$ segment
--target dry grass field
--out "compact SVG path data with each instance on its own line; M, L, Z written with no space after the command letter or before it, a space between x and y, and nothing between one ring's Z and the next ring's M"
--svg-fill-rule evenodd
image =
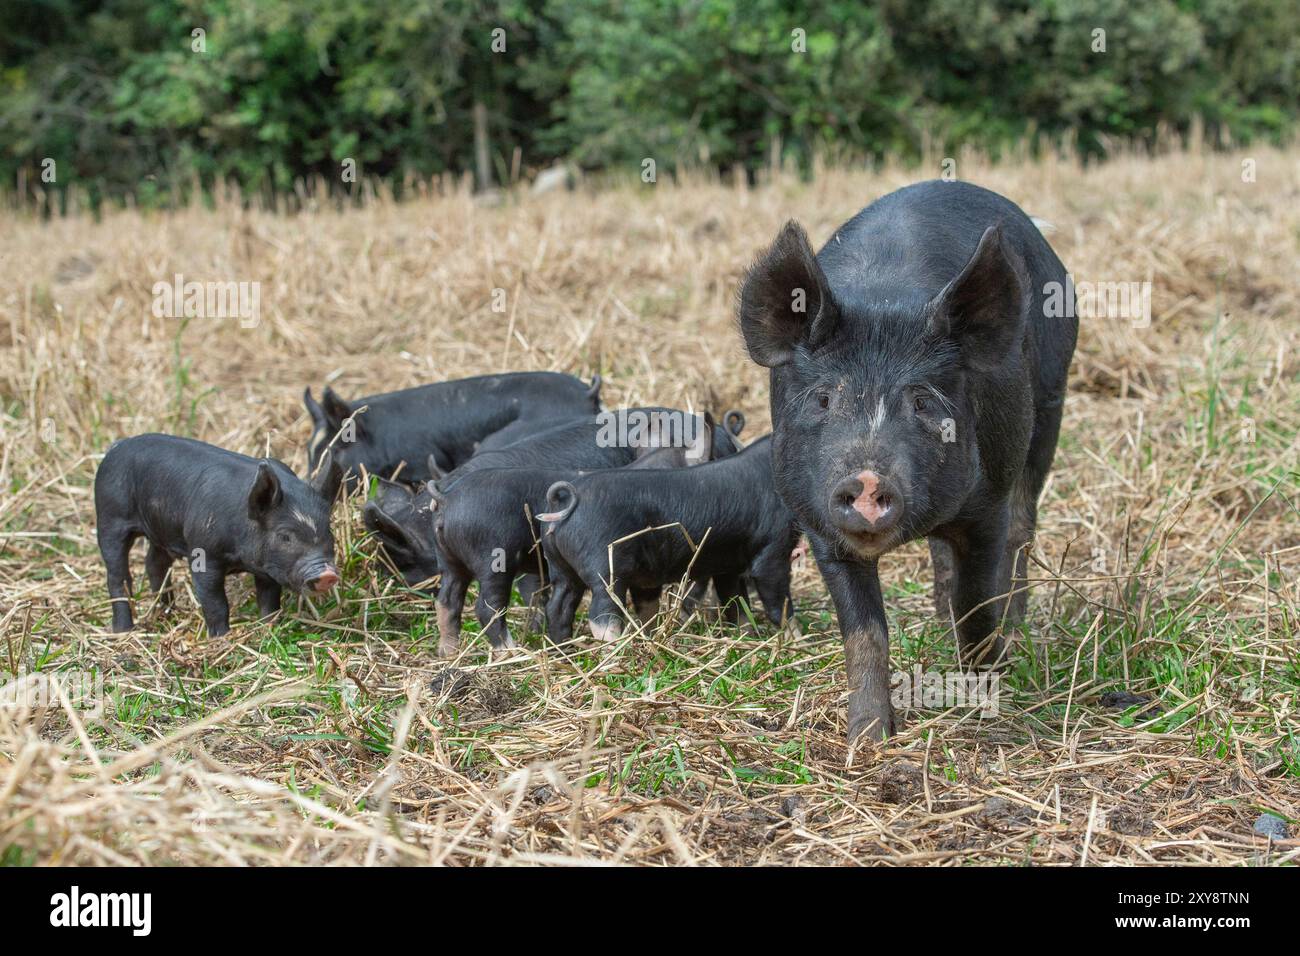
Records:
M1047 236L1078 280L1152 282L1151 323L1110 316L1083 317L1056 466L1042 501L1030 617L1016 641L996 717L955 709L906 709L901 733L882 747L846 747L843 659L827 597L814 567L796 572L800 633L730 628L672 613L612 644L559 652L534 634L515 655L492 661L475 633L456 662L438 661L432 604L380 573L354 497L335 511L345 583L327 601L290 600L277 620L256 623L250 580L232 582L232 633L209 640L189 595L169 615L152 606L136 546L137 630L111 635L91 495L95 465L113 439L143 431L171 431L303 467L309 426L301 391L329 382L346 397L500 369L551 369L604 375L606 406L648 403L746 411L749 440L767 431L767 373L747 360L731 321L741 271L788 217L801 219L816 244L867 201L927 173L824 169L810 184L782 178L750 191L715 181L630 185L484 204L451 187L398 205L380 196L358 208L278 215L225 204L167 214L129 211L43 222L0 211L0 676L55 674L53 698L0 706L0 863L303 864L1294 864L1300 857L1300 442L1300 150L1247 154L1171 153L1084 169L1060 158L995 165L963 156L957 175L1002 192L1054 226ZM931 610L927 553L915 544L881 562L897 670L953 668L956 643ZM152 287L180 273L188 280L261 282L261 320L155 318ZM107 698L98 712L63 686L88 672L102 675ZM1251 831L1263 812L1291 821L1291 838L1272 841Z

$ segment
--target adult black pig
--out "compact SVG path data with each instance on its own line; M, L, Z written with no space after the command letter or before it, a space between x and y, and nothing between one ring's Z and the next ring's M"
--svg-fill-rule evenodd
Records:
M739 294L738 320L750 357L770 370L775 479L782 498L799 517L835 604L845 647L849 686L849 737L865 731L880 739L893 731L887 628L877 570L877 558L906 541L929 535L938 583L949 577L961 660L965 666L996 664L1005 652L998 627L1005 613L1015 620L1024 612L1023 590L1009 602L1013 577L1024 587L1024 548L1035 529L1037 500L1053 458L1077 327L1073 309L1046 308L1067 290L1065 268L1027 216L1009 200L972 184L932 181L901 189L874 202L839 229L815 256L803 229L792 220L749 270Z

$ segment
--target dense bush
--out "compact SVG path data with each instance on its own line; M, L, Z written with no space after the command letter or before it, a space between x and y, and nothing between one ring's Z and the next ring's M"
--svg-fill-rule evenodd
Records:
M387 178L398 187L406 176L475 169L475 105L487 120L480 137L494 181L566 156L588 167L637 169L646 156L666 170L685 164L760 168L775 155L805 166L814 154L916 156L928 142L948 151L965 142L990 149L1070 135L1084 152L1100 156L1114 139L1151 141L1162 126L1183 132L1200 119L1214 141L1287 136L1300 102L1295 0L831 0L262 0L23 0L5 14L0 44L0 184L39 184L44 159L57 163L56 190L74 182L99 195L165 203L192 186L233 178L249 190L286 191L301 177L317 175L338 184L344 160L354 160L361 175ZM1095 50L1097 29L1105 30L1105 52Z

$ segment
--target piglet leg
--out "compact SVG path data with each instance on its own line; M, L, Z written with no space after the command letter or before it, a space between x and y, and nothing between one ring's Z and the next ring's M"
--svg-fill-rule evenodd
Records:
M507 608L510 602L513 572L490 573L480 578L479 596L475 605L475 613L482 629L494 650L507 650L516 646L508 628L505 617Z
M615 642L621 638L624 626L623 614L611 594L624 594L624 587L616 580L593 590L588 616L588 622L593 636L599 640L609 643Z
M135 537L128 531L107 525L98 529L99 544L107 575L107 588L112 604L112 631L118 633L131 630L133 623L130 602L132 583L129 567L129 552Z
M159 606L164 609L170 608L174 602L174 588L169 584L168 575L173 562L171 555L164 549L151 542L146 555L146 569L150 584L157 596Z
M210 568L193 574L193 583L197 599L210 637L218 637L229 633L229 607L225 587L225 574L223 570Z
M259 614L263 617L268 617L277 613L281 609L282 587L272 579L258 575L254 576Z
M438 653L441 657L455 657L459 650L461 622L465 598L469 582L468 575L460 569L443 568L436 605L438 626L440 634Z

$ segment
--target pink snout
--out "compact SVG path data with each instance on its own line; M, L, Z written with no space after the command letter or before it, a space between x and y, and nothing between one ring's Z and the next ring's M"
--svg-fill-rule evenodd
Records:
M340 577L336 569L331 566L327 566L318 577L308 582L309 587L314 591L321 594L328 592L340 582Z
M843 479L835 488L831 495L831 514L836 524L845 531L878 533L892 527L897 521L902 509L902 500L888 480L869 470L863 470L856 475Z

